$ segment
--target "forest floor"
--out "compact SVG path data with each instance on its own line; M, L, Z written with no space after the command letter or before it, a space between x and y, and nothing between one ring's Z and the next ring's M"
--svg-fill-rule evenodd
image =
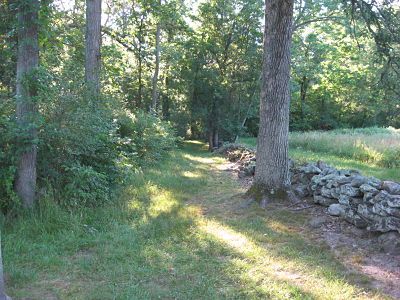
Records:
M376 278L364 270L366 249L372 245L357 243L364 240L361 236L353 243L341 245L326 238L328 231L342 235L336 221L329 219L318 228L310 228L309 221L319 213L318 209L294 211L285 203L272 203L265 211L256 205L247 205L243 197L247 187L246 182L239 182L233 175L226 160L207 153L205 145L197 142L187 142L182 149L174 151L168 159L138 175L134 185L121 193L120 200L112 206L85 211L79 216L65 213L50 203L34 216L21 219L11 227L6 227L3 238L5 267L8 292L14 299L355 299L386 299L385 292L396 298L399 294L398 285L392 286L392 278L396 283L400 279L392 269L376 264L370 267L380 270L384 278Z

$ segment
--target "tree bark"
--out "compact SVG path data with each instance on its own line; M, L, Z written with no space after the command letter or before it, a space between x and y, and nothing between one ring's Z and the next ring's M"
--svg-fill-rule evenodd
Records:
M156 35L155 56L155 68L153 77L152 82L152 100L151 111L154 113L158 112L157 111L158 99L158 80L160 64L160 48L161 28L160 23L158 23L157 26L156 31Z
M37 146L35 143L37 136L37 131L35 123L35 119L37 111L34 101L36 94L33 82L34 78L34 73L38 66L39 60L38 31L38 22L39 0L32 0L30 1L21 1L18 8L19 12L18 17L18 47L17 70L16 99L16 112L18 124L23 131L23 150L20 156L15 184L15 189L17 194L22 200L24 207L29 208L33 206L35 199L35 195L37 174L36 170L37 154Z
M290 77L291 46L292 34L293 10L293 0L266 0L265 16L264 50L260 106L260 123L257 147L257 156L255 180L255 186L261 187L272 194L281 190L286 191L290 185L288 147L289 121L290 91L289 85Z
M98 96L100 92L100 78L101 56L101 39L102 41L101 32L101 0L86 0L86 37L85 60L85 79L88 90L95 96Z

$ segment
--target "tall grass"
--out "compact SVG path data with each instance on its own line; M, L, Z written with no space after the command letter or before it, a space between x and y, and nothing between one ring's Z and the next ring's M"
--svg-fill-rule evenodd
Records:
M400 167L400 130L392 128L366 128L364 129L344 129L328 131L295 132L290 134L290 149L305 150L321 153L336 155L340 157L354 159L358 161L365 162L388 168Z

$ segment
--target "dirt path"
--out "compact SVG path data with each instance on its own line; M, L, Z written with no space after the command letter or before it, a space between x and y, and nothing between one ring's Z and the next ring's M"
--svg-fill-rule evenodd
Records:
M201 204L203 211L207 216L240 220L256 215L263 215L266 220L281 221L280 226L287 226L286 230L293 232L305 239L307 242L316 243L328 248L324 251L329 251L344 267L347 273L351 275L353 282L364 290L376 289L395 299L400 299L400 257L381 252L377 243L377 235L360 230L340 219L327 215L323 207L314 205L311 200L305 201L303 207L313 207L296 211L279 203L270 203L265 211L253 203L249 203L242 197L251 184L251 179L238 179L236 173L232 172L233 163L223 163L215 166L215 180L222 182L227 178L236 182L240 188L225 195L219 203L203 202L198 197L191 201L195 204ZM275 273L276 277L289 279L302 286L305 281L304 275L292 271L279 269ZM281 219L289 215L301 221L294 226L293 222ZM267 251L268 245L262 245ZM316 227L314 220L319 220Z

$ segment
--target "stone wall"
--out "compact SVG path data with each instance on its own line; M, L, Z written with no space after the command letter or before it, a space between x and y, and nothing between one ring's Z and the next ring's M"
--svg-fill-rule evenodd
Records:
M357 170L338 170L329 166L322 162L310 163L300 167L292 167L292 182L295 193L300 197L312 197L315 203L328 207L327 212L331 215L340 217L360 228L365 228L368 230L381 232L396 231L400 232L400 184L392 181L380 181L378 178L362 176Z
M290 167L292 179L292 188L299 198L313 197L314 203L328 207L327 212L331 215L340 217L360 228L365 228L370 231L384 232L397 231L400 233L400 183L389 181L382 181L376 178L362 176L357 170L338 170L322 162L311 163L301 166L297 166L290 160ZM237 170L239 178L254 175L256 162L255 151L247 148L241 145L234 144L230 144L220 148L219 153L228 157L230 161L237 161Z

